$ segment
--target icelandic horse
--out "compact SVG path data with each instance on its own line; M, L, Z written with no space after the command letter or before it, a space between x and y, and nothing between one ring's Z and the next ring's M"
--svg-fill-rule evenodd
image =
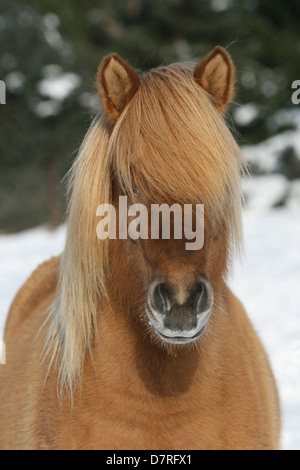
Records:
M231 261L241 251L242 241L241 217L241 176L246 169L243 157L225 122L225 113L234 91L234 69L229 53L217 46L210 54L201 60L194 69L182 64L158 67L140 75L116 53L104 58L98 72L97 84L104 111L91 125L69 175L70 191L65 249L61 257L53 258L39 266L19 291L11 306L5 329L7 364L0 367L0 449L174 449L275 449L279 447L280 415L277 388L266 353L241 304L226 284ZM199 250L185 250L185 239L143 238L99 239L96 234L98 204L113 204L117 215L119 195L127 195L129 203L155 204L204 204L204 247Z

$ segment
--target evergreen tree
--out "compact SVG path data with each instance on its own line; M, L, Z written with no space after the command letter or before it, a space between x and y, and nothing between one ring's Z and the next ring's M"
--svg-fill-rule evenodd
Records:
M299 78L299 32L300 4L298 0L283 1L257 0L89 0L83 2L59 2L55 0L2 0L0 7L0 78L7 84L7 104L0 107L0 157L1 161L0 184L0 230L17 230L47 221L52 225L59 223L62 217L61 192L58 182L69 167L90 122L91 116L99 109L94 80L98 66L103 56L111 52L116 52L142 71L159 65L177 61L196 61L218 44L226 48L232 56L237 70L237 95L230 109L240 143L249 144L261 141L290 127L291 123L278 113L281 109L295 108L291 101L291 83ZM297 166L297 149L289 148L280 159L281 169L290 177L297 172L290 171L290 160ZM55 96L55 82L69 79L69 87L64 96ZM240 109L240 104L248 104L248 113Z

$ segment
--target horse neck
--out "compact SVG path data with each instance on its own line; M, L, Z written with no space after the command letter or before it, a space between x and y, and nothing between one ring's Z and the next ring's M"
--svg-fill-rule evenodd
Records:
M188 391L206 368L207 348L214 349L205 341L195 346L173 347L165 346L150 333L145 322L140 320L137 314L133 315L129 308L126 310L121 306L112 289L108 289L109 296L103 303L99 317L98 330L99 339L93 356L98 375L111 390L123 388L131 391L136 395L140 392L143 396L147 393L163 396L178 395Z

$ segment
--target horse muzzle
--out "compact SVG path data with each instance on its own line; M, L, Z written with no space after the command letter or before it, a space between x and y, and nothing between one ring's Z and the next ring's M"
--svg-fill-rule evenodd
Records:
M196 340L202 335L212 312L213 302L213 290L210 282L205 275L201 275L191 284L184 286L168 283L161 278L157 278L152 281L149 287L146 302L146 311L150 324L154 327L160 338L169 343L178 344L185 344Z

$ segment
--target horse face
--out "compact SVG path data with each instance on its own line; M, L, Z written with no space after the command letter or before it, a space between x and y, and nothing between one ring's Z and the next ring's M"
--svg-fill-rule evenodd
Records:
M155 202L148 199L174 198L184 202L186 194L191 201L204 200L211 212L205 221L205 243L203 248L196 251L187 251L186 239L154 237L149 233L150 221L142 237L126 236L109 245L111 250L110 267L116 295L124 310L133 312L132 318L143 318L147 320L148 328L165 341L178 344L190 342L202 335L211 314L213 303L213 290L222 287L222 275L226 268L228 240L226 227L233 223L236 229L238 225L235 215L239 213L238 184L231 184L232 178L235 183L239 177L239 165L232 156L238 153L234 142L221 117L233 95L234 71L230 57L224 49L217 47L213 52L199 62L192 75L186 68L157 69L141 77L125 62L115 54L105 58L99 70L98 85L104 110L109 123L108 131L114 130L108 153L111 172L119 176L120 182L115 181L113 193L114 206L117 211L117 196L123 192L132 195L130 188L132 178L136 187L134 202L142 204L148 208ZM127 219L121 225L129 228L131 220ZM224 223L218 219L229 216L230 220ZM160 205L170 201L155 200ZM169 233L174 233L172 225Z
M128 277L123 280L124 284L123 288L126 292L127 302L129 295L137 300L137 311L142 312L143 320L147 319L147 327L164 342L175 344L185 344L197 340L204 332L213 309L213 287L224 271L226 262L224 256L222 262L222 246L224 241L220 235L210 227L209 221L205 222L205 244L201 250L190 251L186 249L186 239L151 239L150 226L150 205L148 201L139 201L148 208L149 220L148 219L149 234L147 238L134 240L129 235L126 240L122 240L123 245L122 254ZM117 198L123 194L119 183L114 181L114 203L118 215ZM121 267L121 258L119 254L116 262L121 272L125 267ZM174 234L174 220L171 220L170 234ZM138 302L143 292L143 308Z
M213 290L211 282L206 272L204 253L185 250L185 240L149 240L140 240L140 253L135 253L140 259L141 266L144 265L143 274L148 273L147 282L147 291L145 297L145 311L149 321L149 325L162 340L168 343L181 344L192 342L201 336L205 329L212 312L213 302Z

